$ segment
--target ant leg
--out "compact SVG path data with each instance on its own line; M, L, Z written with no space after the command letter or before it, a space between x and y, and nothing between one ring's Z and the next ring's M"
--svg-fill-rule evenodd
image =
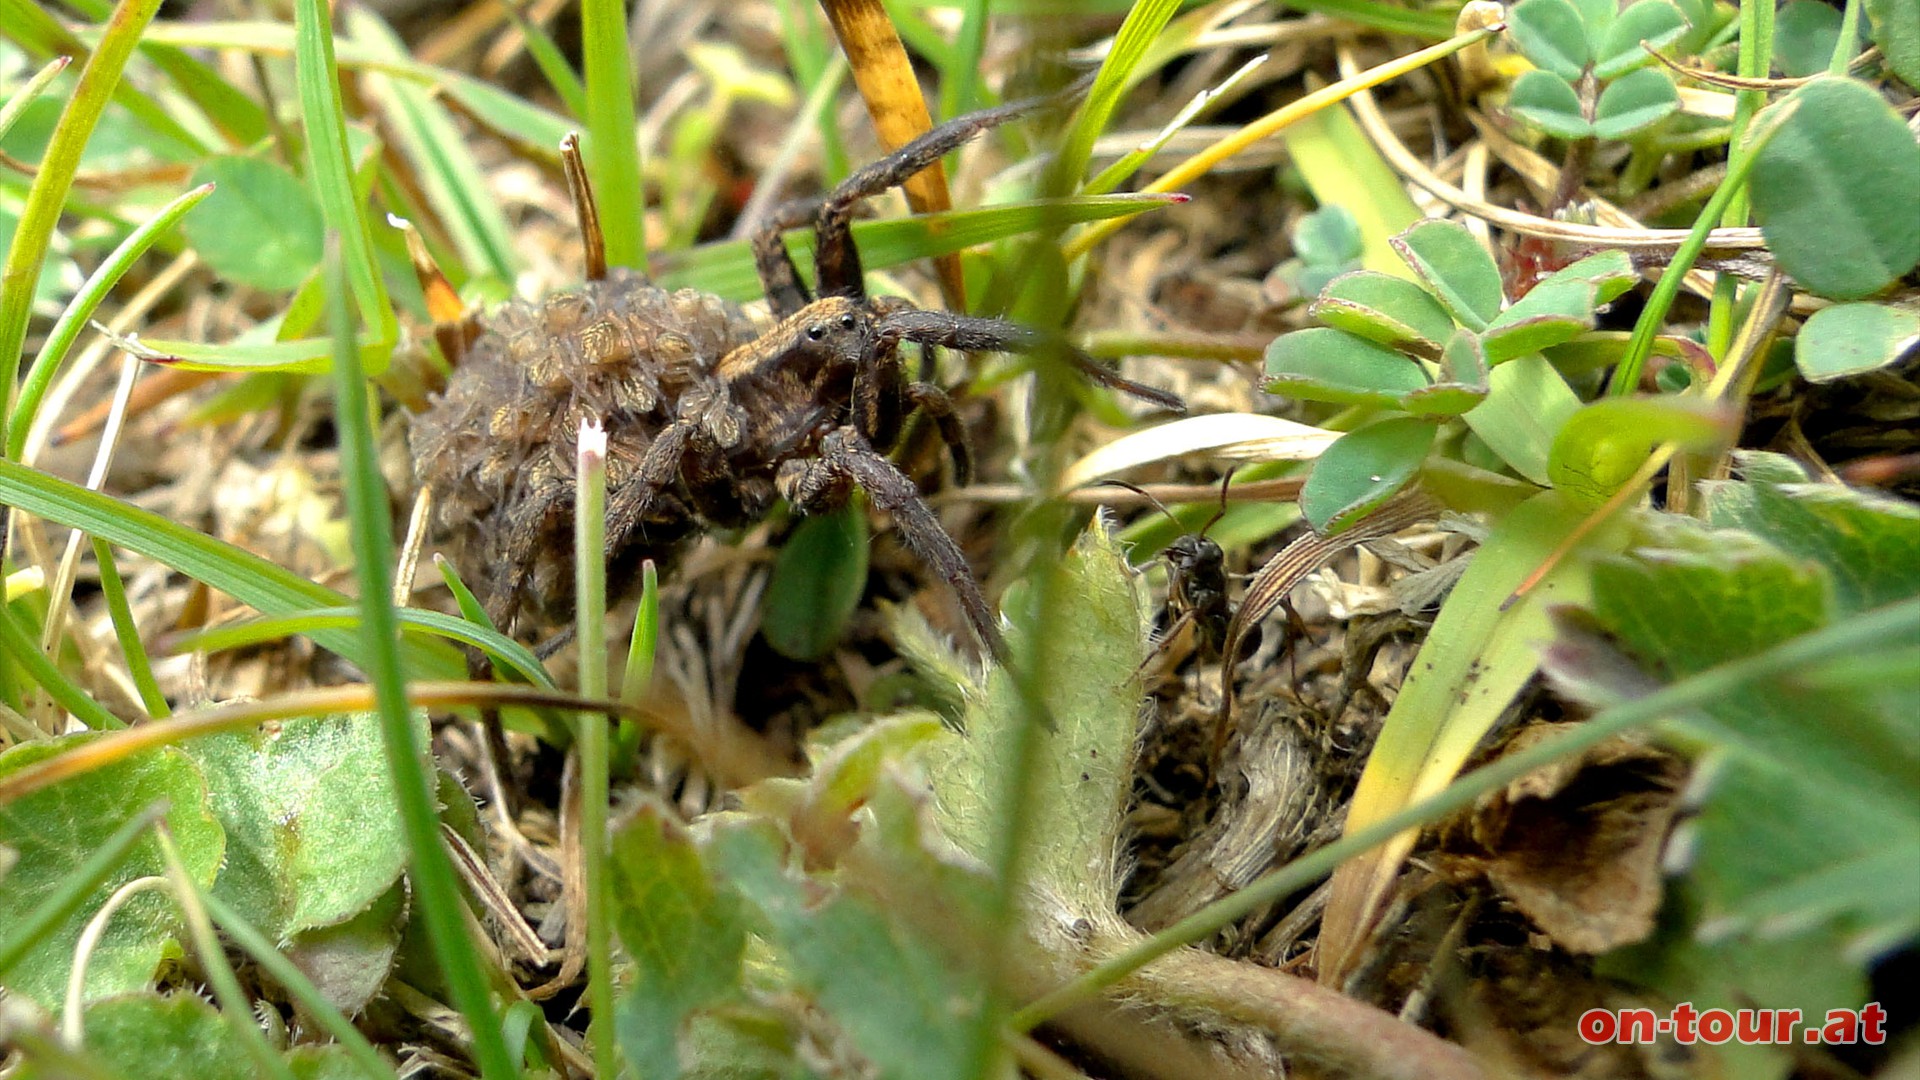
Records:
M966 434L948 394L941 388L929 382L915 381L905 388L906 397L936 424L941 437L948 447L953 465L955 483L960 486L970 484L973 474L973 460Z
M885 347L908 341L959 350L1060 355L1092 381L1172 411L1186 412L1186 405L1180 398L1164 390L1128 380L1068 343L1062 336L1003 320L960 315L948 312L914 309L889 312L876 323L876 333Z
M900 184L919 173L937 165L942 158L985 131L1047 107L1076 99L1085 87L1080 82L1061 94L1021 101L962 115L930 129L886 156L856 170L817 203L815 252L816 281L820 294L865 298L863 268L850 229L853 211L860 201Z
M842 426L823 439L820 458L789 495L805 496L810 488L826 496L840 483L853 483L866 491L876 506L891 513L907 546L952 589L976 635L996 659L1004 663L1010 656L994 616L956 541L944 530L911 481L896 466L867 446L854 429Z

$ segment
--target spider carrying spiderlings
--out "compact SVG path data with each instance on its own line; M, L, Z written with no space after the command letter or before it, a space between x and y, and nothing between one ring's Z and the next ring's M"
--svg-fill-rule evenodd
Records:
M607 431L609 581L632 581L643 558L666 562L681 541L708 528L741 526L762 519L782 496L803 513L836 508L858 487L893 518L908 548L951 588L976 635L997 656L1004 648L995 619L957 544L944 530L909 478L886 456L915 412L930 418L949 448L958 482L968 482L972 458L948 392L924 378L909 377L899 352L903 344L971 351L1058 354L1095 381L1169 409L1184 410L1178 397L1122 378L1052 335L1007 321L916 308L902 300L868 295L850 224L859 201L905 181L978 134L1049 103L1039 99L976 112L948 121L853 174L823 197L783 205L758 227L751 246L773 319L767 326L728 301L692 290L666 291L633 271L606 267L593 202L575 152L568 154L568 176L586 247L587 283L539 301L514 301L464 329L438 328L455 367L446 385L413 420L411 438L418 479L429 490L463 578L473 584L497 626L558 623L571 616L575 441L581 419L598 418ZM802 283L780 234L813 222L817 297Z

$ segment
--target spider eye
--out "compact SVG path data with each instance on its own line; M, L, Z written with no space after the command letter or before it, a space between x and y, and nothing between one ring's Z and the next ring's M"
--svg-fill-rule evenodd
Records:
M844 313L840 318L840 326L844 329L850 330L854 328L857 320L851 313Z
M818 341L825 337L826 331L824 326L816 324L809 327L806 332L809 339Z

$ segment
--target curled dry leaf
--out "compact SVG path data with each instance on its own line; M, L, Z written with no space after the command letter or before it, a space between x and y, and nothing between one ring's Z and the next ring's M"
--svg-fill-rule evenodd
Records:
M1249 413L1225 413L1182 419L1122 437L1091 452L1062 472L1058 490L1063 492L1131 468L1198 453L1249 461L1307 461L1318 457L1321 451L1339 437L1339 433L1276 417Z

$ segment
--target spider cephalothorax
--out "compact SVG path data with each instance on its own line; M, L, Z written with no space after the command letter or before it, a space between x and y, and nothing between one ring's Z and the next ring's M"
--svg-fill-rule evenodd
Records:
M912 176L981 131L1035 108L1025 102L956 118L857 172L823 198L784 205L760 226L751 245L774 320L767 326L727 301L691 290L668 291L600 260L590 195L574 169L569 170L587 241L589 279L583 287L536 302L513 301L488 317L465 344L445 388L413 422L412 445L420 482L432 491L438 521L453 543L456 564L503 628L522 616L557 622L571 614L575 440L581 419L596 418L608 432L608 580L625 581L643 558L667 559L679 541L705 528L758 521L783 496L805 513L841 505L856 486L892 515L909 547L952 587L976 633L997 653L1001 641L990 610L960 551L902 472L884 456L897 443L904 419L917 411L936 423L964 483L972 462L947 392L904 369L901 345L1004 352L1055 351L1096 380L1173 409L1179 399L1120 378L1053 336L1009 322L916 309L902 300L867 296L849 222L856 203ZM818 299L808 295L781 239L781 231L814 221Z

